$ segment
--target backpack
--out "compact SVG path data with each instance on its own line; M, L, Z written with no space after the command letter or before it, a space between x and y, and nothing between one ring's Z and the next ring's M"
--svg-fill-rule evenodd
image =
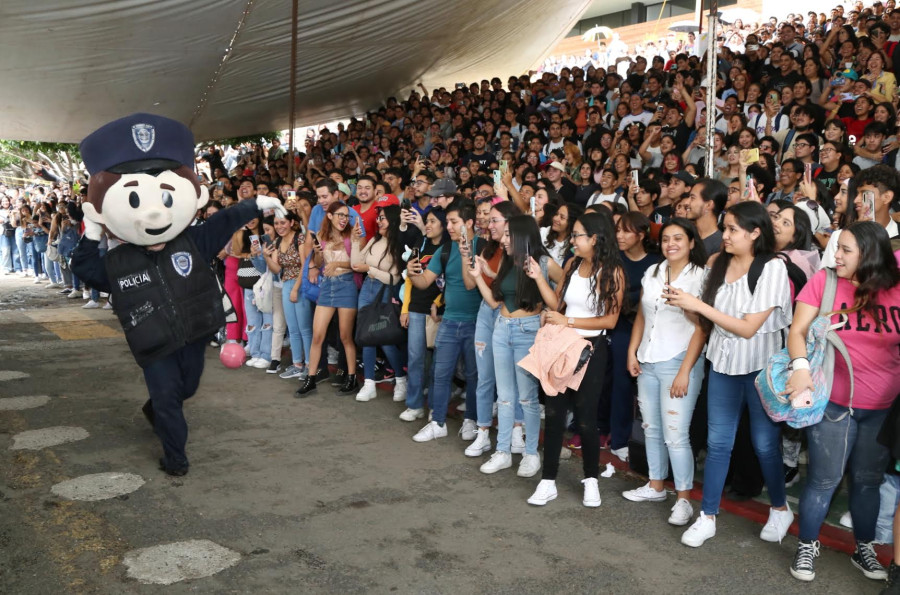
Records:
M805 286L807 279L801 268L791 261L789 257L783 253L779 252L778 253L762 255L755 257L750 267L748 274L748 284L751 294L754 293L757 283L766 263L773 258L778 258L783 261L787 270L792 292L791 301L793 302L800 291Z
M789 399L781 395L791 374L791 359L786 347L770 357L766 367L756 377L755 384L763 407L770 418L776 422L784 421L790 426L798 429L819 423L823 419L825 409L829 401L833 382L835 350L844 358L849 372L850 382L850 401L848 410L840 419L853 412L852 403L854 390L853 367L846 347L835 331L847 323L847 315L842 315L838 323L832 325L829 313L833 310L838 279L834 269L826 268L826 281L818 315L809 328L806 341L810 373L814 386L811 408L793 409Z

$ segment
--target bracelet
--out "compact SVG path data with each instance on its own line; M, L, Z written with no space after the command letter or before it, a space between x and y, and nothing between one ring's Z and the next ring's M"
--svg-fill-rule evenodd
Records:
M806 357L799 357L792 359L790 363L792 371L801 370L810 370L810 363Z

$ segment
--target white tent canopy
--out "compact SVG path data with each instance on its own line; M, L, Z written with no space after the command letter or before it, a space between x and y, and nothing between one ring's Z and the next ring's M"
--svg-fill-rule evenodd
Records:
M236 136L288 128L292 0L3 0L0 4L0 72L4 73L0 90L0 139L76 142L107 121L138 111L157 113L188 123L198 140ZM387 97L407 91L420 82L429 88L489 77L521 74L542 60L588 8L591 0L300 0L299 7L296 114L297 126L330 121L374 109Z

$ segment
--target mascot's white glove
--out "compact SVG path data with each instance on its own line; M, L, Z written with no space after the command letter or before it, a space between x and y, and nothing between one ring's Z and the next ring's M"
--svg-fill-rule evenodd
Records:
M86 217L83 218L84 228L84 236L91 240L100 242L103 234L103 227L99 224Z
M256 203L259 210L266 210L271 209L275 211L275 217L280 218L284 218L287 216L287 212L279 199L274 197L262 196L258 196L256 199Z

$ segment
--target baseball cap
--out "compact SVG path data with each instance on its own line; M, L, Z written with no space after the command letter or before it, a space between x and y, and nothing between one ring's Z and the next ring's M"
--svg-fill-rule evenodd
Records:
M558 170L564 173L566 172L565 167L563 164L557 161L550 161L552 162L547 163L545 167L545 169L553 168Z
M681 170L673 175L673 177L682 181L688 186L692 186L695 184L696 178L688 172L684 170Z
M442 178L433 183L432 188L425 194L430 197L449 196L457 192L457 186L453 181L446 178Z

